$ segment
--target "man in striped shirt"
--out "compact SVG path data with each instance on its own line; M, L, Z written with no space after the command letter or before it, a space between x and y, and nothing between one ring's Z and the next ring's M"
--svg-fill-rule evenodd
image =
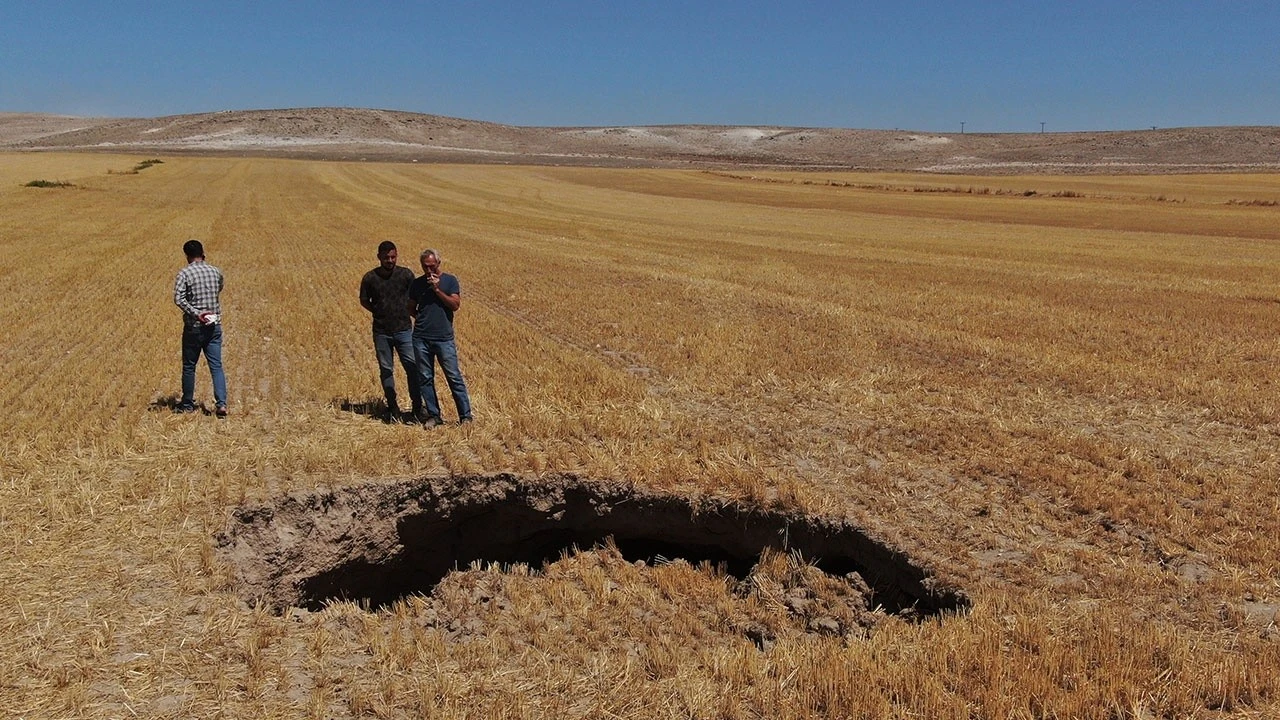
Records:
M223 419L228 415L226 382L221 359L222 329L219 295L223 288L224 282L221 271L205 261L204 249L200 240L187 240L183 247L188 263L177 275L174 292L174 302L184 313L184 326L182 340L182 398L176 409L179 413L194 412L195 371L201 352L205 357L212 376L216 416Z

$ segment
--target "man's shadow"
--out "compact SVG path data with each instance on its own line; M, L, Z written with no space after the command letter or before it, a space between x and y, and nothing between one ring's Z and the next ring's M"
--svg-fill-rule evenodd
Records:
M169 411L178 414L181 401L180 395L176 394L171 394L154 399L149 405L149 410L154 411ZM212 415L213 411L207 407L204 403L198 403L193 410L187 412L198 412L204 415Z
M384 398L366 398L362 400L354 400L347 398L335 398L331 404L345 412L388 423L402 422L410 424L416 421L411 412L406 412L402 410L399 416L395 418L389 418L387 414L388 407Z

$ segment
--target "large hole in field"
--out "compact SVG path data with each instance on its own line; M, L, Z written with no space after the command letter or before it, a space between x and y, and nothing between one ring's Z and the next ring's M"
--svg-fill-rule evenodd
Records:
M217 540L220 555L234 566L237 590L248 602L262 602L280 611L290 606L318 609L331 600L352 600L378 609L413 594L428 594L448 573L475 563L526 564L535 570L574 552L610 542L627 561L653 564L683 559L694 565L706 562L741 580L748 577L764 552L775 549L796 555L834 578L853 578L882 612L920 617L968 608L963 591L943 585L909 557L843 520L761 508L740 502L690 499L567 476L533 479L498 474L494 476L365 484L331 491L292 494L269 503L238 508Z

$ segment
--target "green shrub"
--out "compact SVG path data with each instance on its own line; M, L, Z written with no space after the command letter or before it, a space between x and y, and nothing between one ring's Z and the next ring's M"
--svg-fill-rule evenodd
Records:
M26 187L38 187L42 188L65 187L75 187L72 183L63 181L33 180L25 184Z

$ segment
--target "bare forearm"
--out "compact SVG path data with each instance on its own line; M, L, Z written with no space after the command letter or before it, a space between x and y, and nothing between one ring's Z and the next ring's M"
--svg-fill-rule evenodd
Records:
M451 312L457 311L460 306L460 295L455 294L451 295L446 294L437 287L435 290L437 298L443 306Z

